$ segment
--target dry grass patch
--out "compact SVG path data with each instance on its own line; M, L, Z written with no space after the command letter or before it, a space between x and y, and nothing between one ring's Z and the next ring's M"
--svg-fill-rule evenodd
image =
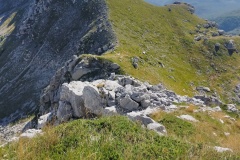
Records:
M185 111L189 113L193 113L197 108L197 107L191 104L187 107L186 107Z
M236 127L239 129L240 129L240 120L236 121L238 122L235 122Z
M232 133L224 139L223 140L221 143L222 146L225 147L230 148L235 152L240 154L240 143L239 145L240 141L240 133Z

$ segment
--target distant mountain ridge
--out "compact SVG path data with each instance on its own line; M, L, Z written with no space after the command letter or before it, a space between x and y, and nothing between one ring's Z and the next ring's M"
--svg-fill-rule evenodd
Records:
M238 10L236 10L222 15L212 20L215 20L218 24L220 28L224 30L230 34L240 34L240 9Z
M228 0L230 1L222 0L200 0L202 1L196 0L177 0L177 1L189 3L196 7L196 14L203 18L210 18L219 16L223 14L223 13L227 13L232 11L235 10L240 9L240 5L239 1L235 0ZM160 5L160 6L168 4L170 4L176 1L176 0L145 0L145 1L155 5Z

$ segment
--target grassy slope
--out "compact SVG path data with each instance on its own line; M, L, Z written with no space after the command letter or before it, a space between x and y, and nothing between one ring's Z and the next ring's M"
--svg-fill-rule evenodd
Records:
M9 159L40 159L70 159L74 160L81 159L87 159L91 160L96 159L104 159L102 160L113 159L175 159L186 154L189 147L189 145L174 139L166 137L161 137L155 132L144 129L138 124L132 122L125 117L106 117L95 120L79 120L61 125L53 129L49 128L45 128L45 135L37 137L31 140L25 139L21 139L18 143L10 145L4 148L0 148L0 157L4 156Z
M203 45L203 42L194 42L194 36L189 33L194 32L196 24L204 24L204 21L196 16L189 13L184 6L171 6L172 10L171 12L168 11L168 7L157 7L146 3L141 0L123 0L119 1L111 0L107 0L110 11L110 18L119 41L119 46L112 52L105 55L105 57L119 63L125 72L139 79L148 81L155 84L162 82L169 88L175 91L179 94L193 95L195 92L195 86L204 85L217 90L223 96L226 89L221 86L221 82L229 82L226 84L228 89L233 88L237 81L236 80L239 73L240 66L239 64L240 56L235 54L232 57L228 56L227 51L223 46L219 55L212 58L214 46L213 39L208 42L207 45ZM141 61L138 69L134 69L131 63L131 58L135 56L140 57ZM227 69L227 72L217 71L210 64L214 63L216 68L222 68ZM165 68L161 67L160 63L164 64ZM146 50L146 54L141 54ZM228 77L228 75L235 75L233 76ZM236 42L240 42L238 38ZM194 83L194 86L189 85Z
M149 131L141 127L141 125L130 121L130 120L125 117L105 117L95 120L79 120L63 124L55 128L45 128L45 134L31 139L22 139L17 143L10 144L3 148L0 148L0 159L17 159L21 160L40 159L63 159L74 160L79 159L83 160L87 159L91 160L98 159L108 160L121 159L196 159L202 158L205 159L209 159L237 158L238 154L223 153L223 154L215 152L209 148L207 148L199 143L195 144L196 143L191 144L187 141L185 139L172 136L166 137L162 137L153 131ZM183 131L188 130L190 125L186 121L181 122ZM192 124L192 130L191 135L196 133ZM179 127L177 122L173 123L173 127ZM181 134L181 135L188 136L187 132Z
M218 146L230 148L233 150L233 154L227 159L234 159L234 155L236 160L240 158L240 149L239 145L240 137L240 120L238 116L235 117L235 121L225 117L227 113L221 112L194 112L197 108L194 106L187 106L178 111L170 113L165 113L161 111L155 113L150 116L160 123L161 123L165 126L168 132L168 137L174 137L182 141L187 142L200 147L200 149L196 151L193 155L194 159L201 159L199 158L208 159L223 159L223 157L214 156L214 152L206 152L211 147ZM189 122L180 119L175 116L187 114L192 116L198 120L198 122Z

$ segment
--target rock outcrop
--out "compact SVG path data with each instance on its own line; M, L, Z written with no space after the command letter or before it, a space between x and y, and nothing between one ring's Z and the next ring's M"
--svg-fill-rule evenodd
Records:
M34 112L38 107L38 103L41 90L48 85L50 79L57 69L75 54L79 55L85 53L95 54L99 55L113 48L117 42L110 23L108 20L108 15L107 6L104 0L90 0L92 1L78 0L73 1L71 0L60 1L46 0L20 0L16 2L15 0L0 0L0 13L2 18L0 23L4 23L11 15L16 14L11 23L15 23L15 29L10 33L6 33L4 43L0 48L0 119L4 122L12 121L23 116ZM72 78L76 80L83 75L85 75L89 72L87 69L83 70L76 67L72 74ZM6 116L11 118L1 119Z
M44 90L41 96L40 101L41 105L40 110L41 115L48 113L49 111L59 107L62 108L61 113L59 110L59 115L62 114L63 106L67 107L70 103L73 111L73 117L82 117L84 111L77 109L84 103L83 98L85 96L84 100L90 103L92 107L101 104L98 96L102 91L97 91L96 87L103 85L100 80L93 83L91 87L90 84L82 82L80 81L90 80L105 79L111 76L111 73L120 73L120 67L116 64L108 61L101 58L97 58L92 56L80 56L82 57L73 56L73 58L65 63L64 67L60 68L52 78L49 85ZM113 82L108 82L106 88L111 91L115 90L120 85ZM114 97L113 93L108 93L111 95L108 100L112 100ZM63 111L71 114L71 109L66 109L68 110ZM79 74L73 78L72 75L76 75L76 69ZM93 95L95 97L93 100ZM91 97L92 99L87 99ZM96 91L95 93L92 91ZM108 102L111 103L111 101Z
M229 40L229 41L225 43L225 47L226 47L230 55L231 55L235 52L238 52L235 45L234 40Z
M57 124L68 121L72 119L98 117L98 116L119 114L123 115L127 115L130 119L141 122L146 128L157 131L160 135L164 135L167 133L165 127L151 119L151 118L147 116L157 110L162 110L168 112L174 111L179 108L174 104L189 103L199 106L204 107L210 103L213 104L218 105L222 102L215 100L217 99L201 96L197 96L193 98L178 95L172 91L166 89L162 84L156 85L151 85L147 83L144 83L131 77L122 75L114 74L119 73L120 69L118 65L97 57L91 56L82 56L80 57L74 56L71 60L66 63L64 67L60 68L52 79L49 86L43 91L41 98L41 108L39 114L44 116L40 117L41 122L38 128L42 128L45 124L50 123ZM77 67L79 77L72 78L75 72ZM198 87L207 91L211 90L206 87Z
M181 5L182 4L187 6L188 11L192 14L196 13L195 12L195 7L192 5L188 3L178 2L180 1L176 1L172 3L176 5Z

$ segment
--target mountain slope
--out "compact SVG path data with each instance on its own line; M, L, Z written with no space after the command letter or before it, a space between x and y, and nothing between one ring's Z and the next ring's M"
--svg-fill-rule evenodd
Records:
M205 21L190 13L185 5L173 5L165 7L157 7L138 0L125 0L117 2L111 0L107 0L110 10L110 19L116 32L119 42L119 46L113 51L103 57L110 59L119 64L125 72L137 78L153 83L162 83L179 94L183 94L192 95L197 94L196 86L207 86L212 89L212 93L216 92L224 99L228 101L232 101L232 93L238 81L240 67L239 62L240 58L239 54L234 53L231 57L224 45L230 39L234 39L239 49L239 38L235 37L230 38L222 36L216 37L211 36L214 30L201 28L200 34L196 32L196 26L205 24ZM203 34L204 31L210 33L205 36L206 40L194 41L194 35ZM139 61L138 69L133 68L131 60L133 57L137 57ZM221 44L220 49L216 54L214 46L217 42ZM167 10L170 6L171 11ZM123 4L128 4L127 6Z
M24 0L20 1L16 4L14 0L7 1L1 0L0 3L2 8L1 13L1 20L0 33L1 37L0 50L0 119L15 112L15 114L11 115L12 119L18 118L27 113L33 113L37 108L41 91L47 85L55 71L74 55L84 53L101 54L107 50L114 47L116 40L107 17L107 7L104 0L95 0L87 2L80 0L75 1L45 0L35 0L37 1Z
M41 91L48 83L56 70L61 67L74 54L78 55L84 53L101 54L114 47L116 43L116 39L111 27L115 30L118 41L118 45L116 49L103 55L103 58L110 60L119 64L124 72L142 80L152 83L162 83L168 88L173 90L179 94L192 96L198 94L196 87L201 86L208 86L211 90L210 94L218 95L227 102L236 102L234 90L239 81L239 71L240 67L239 62L240 58L238 54L229 55L228 51L224 46L230 39L234 39L236 44L237 49L239 49L239 38L235 37L230 38L222 36L212 38L212 34L216 32L216 28L205 29L203 26L208 22L199 18L188 11L188 6L183 4L164 7L159 7L151 5L141 0L124 0L120 1L108 0L106 2L109 8L111 25L108 20L108 13L105 1L71 1L63 2L58 0L48 1L41 1L37 2L21 1L23 8L12 10L14 6L13 0L8 2L12 5L6 15L2 14L3 23L0 30L3 37L1 43L0 72L2 76L0 78L0 92L1 118L15 112L12 118L19 117L27 112L31 113L38 108L39 96ZM214 47L216 43L220 43L220 50L216 52ZM136 70L132 64L133 59L138 62L138 66ZM193 40L199 36L203 39L199 41Z
M161 7L153 6L141 0L106 0L109 10L109 18L115 32L118 42L116 47L112 50L105 49L105 45L99 50L105 53L100 56L85 55L80 57L75 56L65 64L61 65L64 60L70 57L69 53L80 54L81 50L79 52L75 50L71 52L67 49L59 50L65 57L55 59L59 69L55 75L47 76L43 73L39 73L46 80L53 76L48 87L42 91L47 95L40 98L51 107L39 114L49 113L39 118L39 129L50 122L43 130L43 134L31 139L24 138L0 148L0 157L4 159L125 159L186 159L239 159L239 139L240 125L238 111L239 106L223 104L214 108L196 98L192 102L186 96L182 97L174 93L193 96L197 94L214 95L215 99L222 98L226 103L235 102L234 95L240 88L235 86L239 83L240 57L236 50L239 50L240 37L231 37L219 36L218 32L213 23L201 19L189 12L189 6L184 4ZM115 62L119 64L122 72L153 84L161 83L165 85L152 86L146 83L139 83L131 78L117 75L121 78L117 83L115 75L111 74L111 87L104 82L113 70L107 71L108 65L119 70L119 65L110 63ZM135 124L125 117L116 116L110 117L101 117L106 108L111 108L115 115L114 109L120 109L120 114L132 113L132 119L144 125ZM56 32L49 32L44 35L37 34L37 40L41 40L50 33L50 40L55 34L58 38L51 41L55 51L64 46L58 39L62 40L57 28ZM72 70L75 70L75 64L80 71L79 78L70 78L66 81L75 81L68 84L63 84L66 73L73 74ZM93 44L96 37L85 40L87 49L82 52L92 53ZM81 117L94 119L90 120L82 119L63 124L57 127L51 128L51 124L56 124ZM229 147L230 152L218 153L214 150L214 146ZM167 137L161 137L154 132L145 130L144 126L159 133L167 130ZM100 78L96 82L78 82L81 80L94 81L90 75ZM208 91L203 93L196 91L198 86ZM163 110L149 115L156 107ZM27 98L21 95L24 101L28 102L32 95ZM179 116L192 117L189 121ZM40 72L47 71L38 69L30 71ZM86 4L84 12L90 13ZM36 31L41 31L42 27L37 26ZM63 90L61 99L58 93ZM173 112L163 114L164 110ZM59 4L63 1L51 1ZM59 27L61 21L53 27ZM59 8L68 6L64 3ZM70 91L66 86L73 86ZM175 91L166 90L164 86ZM111 27L108 33L113 34ZM110 36L111 42L116 39ZM70 36L74 42L78 40ZM227 49L230 41L232 46ZM89 8L96 8L92 4ZM46 21L41 22L44 27ZM100 38L100 42L107 39ZM234 39L235 48L231 39ZM92 25L96 27L93 19ZM20 41L23 45L27 43ZM58 5L54 10L58 10ZM47 38L46 43L50 43ZM3 55L6 56L5 49ZM54 56L58 56L57 52ZM88 85L84 87L84 83ZM142 102L146 102L143 106Z

